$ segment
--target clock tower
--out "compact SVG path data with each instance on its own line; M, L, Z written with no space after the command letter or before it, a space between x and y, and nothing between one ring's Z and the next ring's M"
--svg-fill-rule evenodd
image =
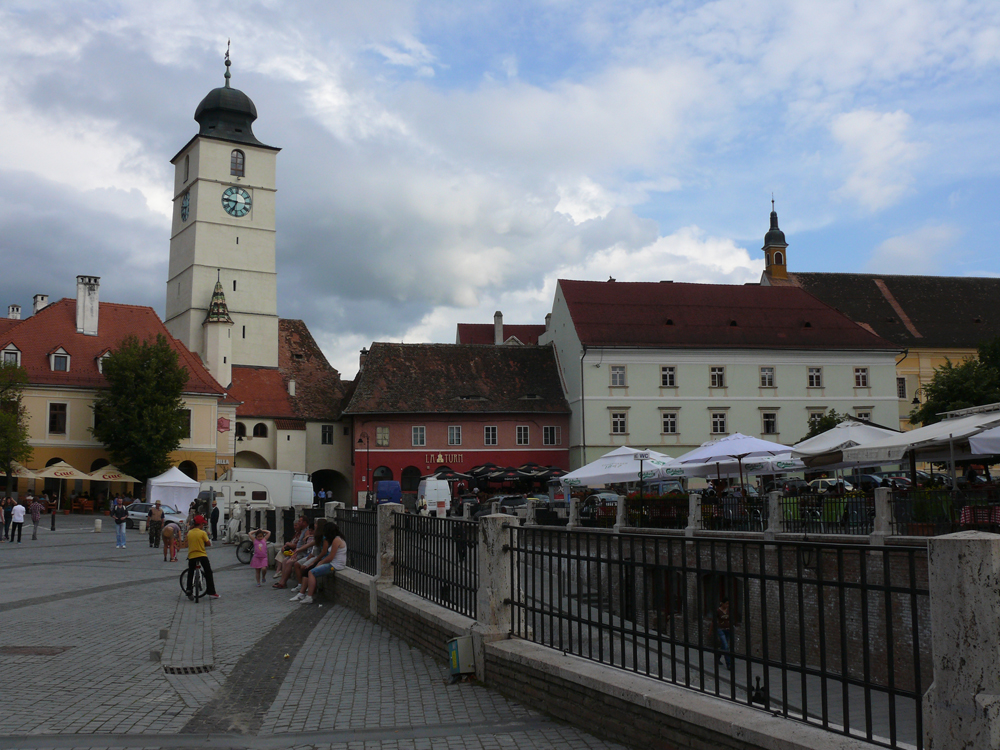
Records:
M210 355L205 323L209 321L212 305L221 290L231 321L226 334L231 340L231 364L276 368L278 364L278 332L275 233L275 177L277 148L265 145L255 138L251 127L258 114L250 98L230 85L230 59L227 51L224 87L211 90L198 106L194 118L200 125L199 131L171 161L175 169L165 325L172 334L208 363Z

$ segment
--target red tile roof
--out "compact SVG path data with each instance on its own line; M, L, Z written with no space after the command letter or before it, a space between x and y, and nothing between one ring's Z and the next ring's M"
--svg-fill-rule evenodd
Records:
M477 324L459 323L457 327L457 344L495 344L495 330L493 324ZM544 324L529 324L515 325L503 324L503 341L514 337L523 344L537 345L539 336L546 331Z
M558 284L581 342L586 346L710 348L839 349L898 350L898 346L866 330L839 312L799 288L658 282L601 282L560 280Z
M44 308L36 314L15 323L4 330L0 327L0 349L12 342L21 352L21 363L27 372L30 384L96 388L107 387L107 382L96 366L98 357L108 349L115 349L128 335L136 335L141 341L162 334L178 354L180 364L187 369L189 376L184 392L222 395L223 390L206 369L199 358L188 350L182 343L172 337L152 308L104 302L99 303L98 336L89 336L76 332L76 300L65 298ZM62 346L71 357L69 372L51 371L48 354Z
M237 416L244 417L249 416L273 418L293 418L295 414L288 396L287 387L279 369L247 366L232 366L232 383L228 392L230 398L234 398L242 403L237 409Z

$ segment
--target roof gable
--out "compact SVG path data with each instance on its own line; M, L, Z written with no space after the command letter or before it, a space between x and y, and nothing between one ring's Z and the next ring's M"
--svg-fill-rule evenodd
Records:
M579 338L583 345L649 348L867 349L876 350L896 350L893 344L873 334L811 295L798 288L659 282L602 282L559 280L559 286Z
M495 344L495 328L493 324L478 324L458 323L457 328L457 344ZM539 336L545 333L546 328L544 324L529 324L515 325L503 324L503 331L504 343L508 343L513 338L517 344L537 345Z

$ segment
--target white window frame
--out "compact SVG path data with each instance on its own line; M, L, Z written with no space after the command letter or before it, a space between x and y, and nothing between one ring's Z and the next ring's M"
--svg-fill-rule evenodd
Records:
M668 366L664 364L661 368L661 387L670 388L676 388L676 367L672 365Z
M610 383L610 387L627 387L627 367L624 365L612 365L609 367Z
M710 411L711 429L711 434L715 435L724 434L728 434L728 411ZM717 429L721 425L722 429Z
M855 409L855 418L860 419L870 422L872 421L872 410L868 408Z
M552 425L548 426L543 426L543 446L556 446L561 445L561 427L557 425Z
M812 388L823 388L823 367L807 367L807 387Z
M376 426L375 430L376 434L376 439L375 443L377 447L390 447L390 431L389 426L383 425L381 426Z
M760 387L765 388L772 388L776 387L776 368L772 366L761 366L759 369L759 379ZM770 382L765 382L768 378Z
M68 352L62 347L60 347L49 354L49 361L50 371L55 372L70 372L71 364L71 358ZM65 370L56 370L56 361L57 357L65 357L66 366Z
M902 400L907 399L907 393L908 391L906 378L897 376L896 380L897 390L897 397Z
M484 426L484 446L494 446L498 445L498 430L497 426Z
M411 447L426 447L426 426L411 426Z
M516 445L521 446L525 446L530 445L530 430L528 425L517 425L515 430L516 436Z
M679 434L678 423L678 418L679 414L677 410L661 410L661 434L670 435L675 435ZM672 429L666 429L668 420L672 421Z
M854 367L854 388L866 388L870 387L869 367Z
M827 409L825 408L820 409L818 408L809 408L807 416L807 425L810 430L814 427L814 422L825 416Z
M13 364L20 366L21 360L21 351L13 344L8 344L3 350L3 362L10 362L9 357L13 354Z
M612 435L628 435L628 410L610 410L610 430ZM620 429L615 428L620 425Z
M462 445L462 429L461 425L448 425L448 446L458 446Z
M773 409L771 410L761 410L762 428L762 435L779 435L778 416L778 411ZM773 419L773 430L769 431L767 429L769 418Z
M710 388L726 388L726 370L725 366L710 366Z

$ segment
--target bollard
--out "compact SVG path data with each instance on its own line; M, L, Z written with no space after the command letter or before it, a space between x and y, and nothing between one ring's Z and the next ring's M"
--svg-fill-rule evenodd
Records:
M102 529L102 519L98 518L94 518L94 529L93 533L101 533Z

